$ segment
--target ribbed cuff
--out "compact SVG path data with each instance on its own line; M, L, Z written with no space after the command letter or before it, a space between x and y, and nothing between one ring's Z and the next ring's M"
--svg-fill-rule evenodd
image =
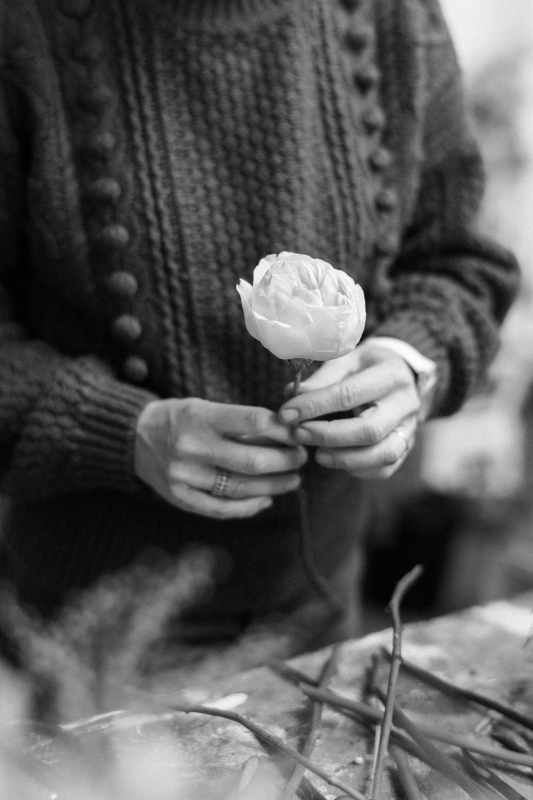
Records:
M134 450L137 421L142 411L148 403L158 398L154 394L106 376L86 378L79 388L80 401L76 411L76 425L68 432L71 447L73 467L77 474L76 482L80 489L91 488L111 488L126 491L138 490L139 485L134 472Z

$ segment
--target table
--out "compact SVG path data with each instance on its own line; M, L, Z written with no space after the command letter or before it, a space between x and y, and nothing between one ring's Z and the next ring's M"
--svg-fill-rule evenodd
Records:
M402 652L405 658L453 682L506 702L533 716L533 644L528 641L533 629L533 593L477 607L404 627ZM227 704L260 724L297 749L300 744L308 702L299 689L265 666L209 685L192 685L179 695L193 702L211 704L225 698ZM278 772L268 772L270 762L262 760L265 752L253 735L237 723L218 718L183 714L176 723L186 772L191 779L206 780L213 786L220 780L225 786L242 779L243 765L252 758L251 764L267 769L269 788L268 800L275 800ZM353 721L326 707L323 712L321 735L311 758L323 768L364 793L367 789L373 749L373 736ZM401 677L397 696L401 705L415 721L428 721L455 732L472 733L486 715L463 702L450 699L413 678ZM373 654L382 646L391 647L392 630L386 629L360 639L342 643L337 672L329 684L335 691L354 698L360 697L365 672ZM413 760L418 782L430 800L458 800L466 795L435 772ZM312 676L317 676L329 653L327 648L295 658L290 665ZM386 772L383 800L402 797L392 770ZM533 798L533 781L515 774L508 778L528 798ZM307 773L327 800L337 797L341 793ZM172 678L170 673L158 690L167 697L172 696ZM253 800L261 800L257 789Z

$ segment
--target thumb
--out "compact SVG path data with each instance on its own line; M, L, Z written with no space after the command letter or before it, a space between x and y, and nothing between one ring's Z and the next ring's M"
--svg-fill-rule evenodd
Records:
M301 383L300 392L305 393L318 390L336 384L349 374L357 371L360 367L360 360L358 351L355 349L344 356L324 362L310 377Z

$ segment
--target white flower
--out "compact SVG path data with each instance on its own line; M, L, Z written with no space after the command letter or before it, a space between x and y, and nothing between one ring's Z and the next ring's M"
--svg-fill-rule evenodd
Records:
M259 262L253 273L253 286L242 279L236 288L241 298L247 330L277 357L288 360L297 358L320 361L335 359L353 350L361 337L365 323L365 303L363 289L344 272L319 259L284 251L277 255L268 255Z

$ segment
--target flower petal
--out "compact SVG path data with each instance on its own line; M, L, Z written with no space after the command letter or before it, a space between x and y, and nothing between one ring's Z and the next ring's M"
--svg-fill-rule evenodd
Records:
M254 338L259 339L258 329L255 316L250 303L252 295L252 286L244 280L242 278L236 288L240 296L245 320L245 324L248 331Z
M271 267L273 263L277 260L276 254L270 254L265 257L261 259L257 266L255 268L253 274L253 283L254 287L258 285L266 273Z
M293 328L286 324L261 318L256 318L258 333L257 337L265 347L277 357L285 360L296 358L313 359L312 349L308 338L304 333Z

